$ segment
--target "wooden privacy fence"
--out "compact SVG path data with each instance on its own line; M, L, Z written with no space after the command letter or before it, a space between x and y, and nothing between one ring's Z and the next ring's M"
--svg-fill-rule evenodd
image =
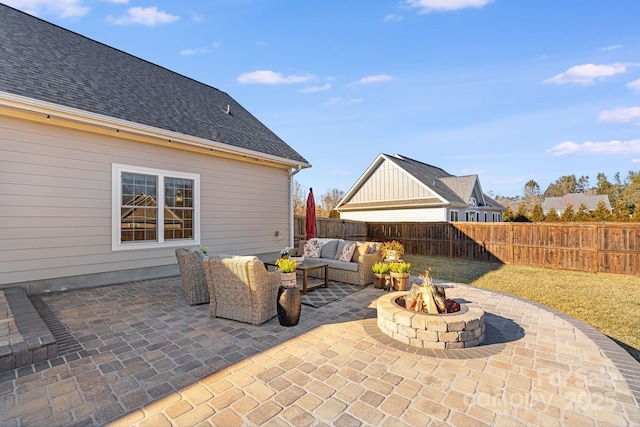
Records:
M367 224L362 222L323 217L316 219L316 237L327 238L338 238L346 240L366 240L367 236ZM304 240L306 236L306 216L294 216L294 240Z
M378 241L399 240L408 254L452 257L556 269L631 275L640 275L640 224L626 223L493 223L367 223L367 239Z
M316 218L316 236L349 240L389 241L398 239L405 247L406 253L417 255L453 257L518 265L599 273L608 273L630 275L640 275L640 223L520 223L516 222L500 223L369 223L329 218ZM303 240L305 236L305 216L294 216L294 240Z

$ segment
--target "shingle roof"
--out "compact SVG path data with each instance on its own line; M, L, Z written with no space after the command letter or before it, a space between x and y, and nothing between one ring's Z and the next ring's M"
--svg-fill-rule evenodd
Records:
M227 94L217 89L45 21L4 5L0 3L0 91L91 112L225 144L307 164L305 159ZM228 105L232 114L225 113Z
M435 192L448 201L451 202L466 204L453 190L440 179L454 176L440 168L399 155L392 155L384 154L388 159L403 169L423 184Z
M390 155L385 155L388 159L393 162L429 188L451 203L468 205L478 179L477 175L471 175L459 177L450 174L442 169L398 154ZM485 206L495 208L504 208L498 203L485 194L483 194Z
M552 208L559 212L563 212L570 203L575 211L578 209L583 202L589 211L595 210L600 202L600 201L604 201L608 210L611 211L610 201L607 195L599 195L589 196L582 193L570 193L560 197L546 197L542 205L544 211L547 212Z

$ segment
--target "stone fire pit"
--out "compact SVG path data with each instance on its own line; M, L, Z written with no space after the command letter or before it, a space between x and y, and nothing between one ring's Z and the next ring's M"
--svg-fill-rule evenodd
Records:
M485 335L484 311L476 307L470 307L460 303L461 310L455 313L441 314L430 314L406 309L399 304L398 298L406 296L409 292L393 292L379 297L377 301L377 324L381 331L392 338L408 345L415 347L431 349L459 349L477 346L484 341Z

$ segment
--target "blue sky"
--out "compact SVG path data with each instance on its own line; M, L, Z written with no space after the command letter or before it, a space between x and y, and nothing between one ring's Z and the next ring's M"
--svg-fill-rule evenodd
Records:
M640 0L365 0L200 0L178 1L154 0L0 0L4 3L227 92L314 165L296 175L297 180L318 195L334 188L347 192L380 153L398 153L441 168L454 175L478 174L484 193L505 196L521 195L525 183L533 178L543 190L562 175L588 176L593 187L600 171L612 181L616 172L640 171Z

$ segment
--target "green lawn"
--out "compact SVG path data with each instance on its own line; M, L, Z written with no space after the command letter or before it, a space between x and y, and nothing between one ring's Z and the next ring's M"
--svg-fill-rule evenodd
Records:
M640 362L640 277L608 274L598 274L517 266L439 257L404 255L404 260L411 263L411 275L422 275L428 267L432 269L432 277L507 293L540 303L565 313L595 328L615 340Z

